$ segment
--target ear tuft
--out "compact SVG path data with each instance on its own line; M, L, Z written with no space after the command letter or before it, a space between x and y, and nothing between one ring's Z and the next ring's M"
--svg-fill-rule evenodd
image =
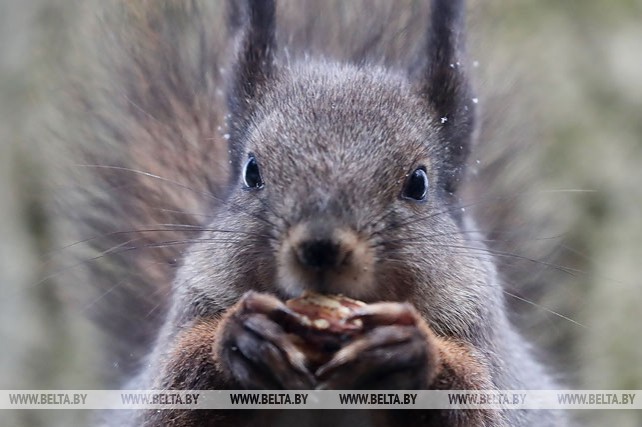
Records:
M465 0L432 0L431 20L427 40L428 49L427 64L423 73L422 94L437 115L436 120L440 127L444 146L443 149L445 164L442 176L444 187L450 193L454 193L463 177L466 161L469 154L475 127L475 103L465 70L464 52L465 38Z
M241 32L234 69L232 86L229 97L229 102L231 113L236 116L245 116L250 112L251 108L267 85L274 72L274 58L276 46L275 28L276 24L276 5L274 0L228 0L228 27L231 32Z
M228 108L230 115L227 122L228 140L228 145L232 167L231 174L232 180L239 173L242 155L242 148L238 141L243 141L243 136L252 120L252 116L256 107L274 75L275 71L274 59L276 46L275 37L276 4L274 0L228 0L227 9L227 26L232 38L236 37L238 41L235 61L232 67L227 95Z

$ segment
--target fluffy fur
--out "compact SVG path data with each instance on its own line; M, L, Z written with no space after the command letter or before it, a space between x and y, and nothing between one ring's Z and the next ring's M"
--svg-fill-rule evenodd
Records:
M88 26L82 55L89 55L86 69L74 67L73 84L61 103L67 111L66 126L57 131L65 147L82 148L80 174L74 178L82 186L59 199L76 240L87 239L98 262L90 263L87 278L97 285L95 311L101 323L110 328L121 350L117 357L128 365L127 377L140 372L129 386L144 388L252 388L229 350L253 315L267 316L279 309L277 300L240 300L249 290L285 299L308 289L346 294L369 302L410 302L416 323L412 330L403 329L429 374L412 386L438 388L550 388L547 376L507 320L501 286L493 264L474 232L474 221L461 211L457 197L475 132L475 106L463 55L463 1L434 1L432 15L424 2L366 1L345 11L345 2L280 2L275 14L271 1L253 0L231 6L224 24L222 3L175 1L110 3L99 19ZM363 275L337 274L325 281L298 275L279 256L294 227L315 224L330 230L348 229L363 249L351 266L373 268ZM412 420L423 425L559 425L560 420L548 412L489 413L482 411L436 413L428 411ZM220 425L255 425L263 415L213 414L164 411L126 420L129 424ZM425 167L430 184L426 201L420 204L400 198L408 175L419 166ZM256 157L266 186L260 192L243 189L241 169L250 153ZM387 413L378 418L385 424L406 424L404 413ZM354 413L334 413L337 423L354 421ZM288 413L271 421L287 423Z

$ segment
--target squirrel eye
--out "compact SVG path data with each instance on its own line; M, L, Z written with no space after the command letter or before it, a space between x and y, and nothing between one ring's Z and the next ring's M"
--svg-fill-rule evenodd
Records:
M259 189L263 188L264 184L260 174L259 166L254 156L250 154L243 168L243 183L247 189Z
M409 199L417 201L424 201L426 197L428 190L428 179L426 171L423 166L414 170L408 178L403 191L403 197Z

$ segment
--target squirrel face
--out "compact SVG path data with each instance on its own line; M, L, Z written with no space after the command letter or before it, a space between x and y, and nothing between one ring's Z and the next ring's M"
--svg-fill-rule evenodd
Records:
M386 251L389 242L400 238L404 222L440 208L440 195L434 165L439 163L437 127L441 120L428 112L428 107L403 78L378 70L359 70L353 67L318 63L293 69L263 96L261 104L257 106L243 145L242 164L237 177L234 204L256 210L257 214L266 216L273 227L263 223L261 233L275 236L271 246L275 266L275 282L282 292L292 297L304 290L344 294L363 299L374 298L382 293L378 278L382 273L383 260L396 258ZM389 237L385 231L393 226Z
M365 301L411 301L441 333L467 335L480 318L500 309L493 306L495 299L486 296L494 279L492 265L481 258L456 201L456 194L472 139L475 103L459 61L459 35L451 32L464 26L447 23L463 19L455 7L443 9L444 16L435 16L429 30L426 66L416 79L376 67L356 66L306 60L281 66L275 56L274 11L271 2L257 2L241 37L229 95L228 138L232 168L229 197L211 222L212 240L217 246L210 251L195 251L178 280L198 288L198 293L226 308L247 290L270 292L287 299L309 290L326 293L339 293ZM221 230L234 233L233 237L221 238Z
M408 80L385 71L327 64L310 64L291 70L263 95L240 139L232 141L239 150L237 173L232 179L229 202L213 222L212 229L243 230L243 234L209 256L214 259L226 258L224 262L202 261L222 266L215 276L232 278L240 293L247 289L260 289L291 298L307 290L345 295L366 301L410 300L449 326L458 325L457 319L476 319L479 291L471 288L484 288L487 275L478 273L484 268L474 256L462 256L468 244L461 228L460 207L455 207L440 178L444 149L440 128L442 120L416 92Z

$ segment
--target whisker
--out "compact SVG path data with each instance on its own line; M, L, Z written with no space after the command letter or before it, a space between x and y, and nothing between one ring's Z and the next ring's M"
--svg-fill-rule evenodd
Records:
M181 210L164 208L160 208L150 207L151 210L154 210L162 212L174 213L192 216L196 217L213 218L213 215L209 214L201 213L197 213Z
M94 306L101 300L107 296L116 289L127 281L127 279L124 279L119 281L115 284L107 289L107 290L97 297L84 306L79 312L81 314L85 313Z
M189 186L176 181L147 172L120 166L90 164L76 164L77 167L97 168L121 171L132 173L156 179L179 187L192 192L196 194L204 196L209 199L221 203L227 203L231 207L238 209L238 212L245 214L265 223L270 226L277 228L277 225L266 219L252 212L246 210L234 203L232 203L215 195L210 192L203 191L192 188Z
M572 323L583 328L588 328L587 326L571 318L553 310L547 308L547 307L543 306L525 298L519 296L503 289L503 293L509 296L525 303L529 304L550 314L554 315Z
M101 252L98 255L87 258L68 266L63 267L47 275L41 279L8 295L0 296L0 299L5 300L16 297L27 289L35 288L50 280L58 277L75 269L97 261L111 255L120 255L127 252L154 249L159 249L184 245L225 243L236 244L243 240L237 239L222 239L208 238L177 240L146 244L134 247L126 247L130 244L143 239L141 238L133 238L113 246L108 249Z
M127 96L128 95L123 95L126 101L140 112L151 119L157 123L162 124L163 124L163 122L159 120L154 116L136 103Z
M465 204L456 204L435 212L431 212L427 214L412 218L407 221L396 224L388 229L395 229L426 220L428 220L451 212L469 208L487 203L495 202L513 199L528 194L536 194L540 193L545 194L568 193L591 193L597 190L569 189L553 189L551 190L526 190L515 193L511 195L505 195L482 198L475 200Z
M108 255L113 254L115 250L128 244L137 239L133 239L129 241L122 242L104 251L97 256L77 263L70 266L64 267L48 275L43 278L32 284L26 287L30 289L38 286L66 272L70 271L83 265L88 262L94 261ZM20 293L24 291L24 288L9 295L1 297L0 299L7 299L15 297Z
M433 247L441 247L460 250L459 252L456 252L458 256L467 255L465 254L475 255L469 252L477 252L503 258L515 259L529 262L554 269L573 277L584 276L588 275L587 271L561 265L528 257L523 255L504 251L486 248L459 245L441 244L429 243ZM623 285L630 286L626 282L603 276L593 276L595 277L599 277L605 280ZM414 242L408 241L411 245L419 242Z
M577 277L577 274L587 274L585 271L548 262L509 252L502 251L486 248L474 247L457 245L443 244L438 244L430 243L430 247L439 247L460 250L464 252L455 252L459 255L465 254L471 252L476 252L493 256L509 258L526 261L540 265L546 266L567 274L573 277Z
M491 239L487 238L473 239L470 237L464 235L471 234L479 234L483 237L488 231L478 229L476 230L453 230L445 232L429 234L417 237L393 239L380 242L377 245L385 244L408 243L424 243L429 239L437 237L462 236L468 241L475 242L496 242L503 241L500 239ZM556 240L565 237L566 233L556 234L556 235L523 239L526 241L535 241Z
M53 257L66 250L81 244L87 243L104 238L137 233L152 233L177 231L198 232L215 232L247 235L254 236L259 235L265 237L272 237L266 234L264 235L245 231L237 230L230 230L198 226L186 224L173 224L148 224L149 226L168 227L177 227L175 228L159 228L137 229L115 231L102 234L79 240L64 246L51 250L43 255L48 263ZM181 228L187 229L189 230L181 230Z
M503 286L498 286L504 294L508 296L516 299L520 301L531 305L550 314L554 315L562 319L570 322L575 325L585 328L587 328L587 326L561 313L555 311L533 301L515 294L511 292L506 290ZM400 264L404 269L408 267L407 261L401 258L396 258L392 257L386 259L386 263ZM473 254L469 254L467 255L473 258L478 258ZM476 269L481 273L486 273L481 269Z

